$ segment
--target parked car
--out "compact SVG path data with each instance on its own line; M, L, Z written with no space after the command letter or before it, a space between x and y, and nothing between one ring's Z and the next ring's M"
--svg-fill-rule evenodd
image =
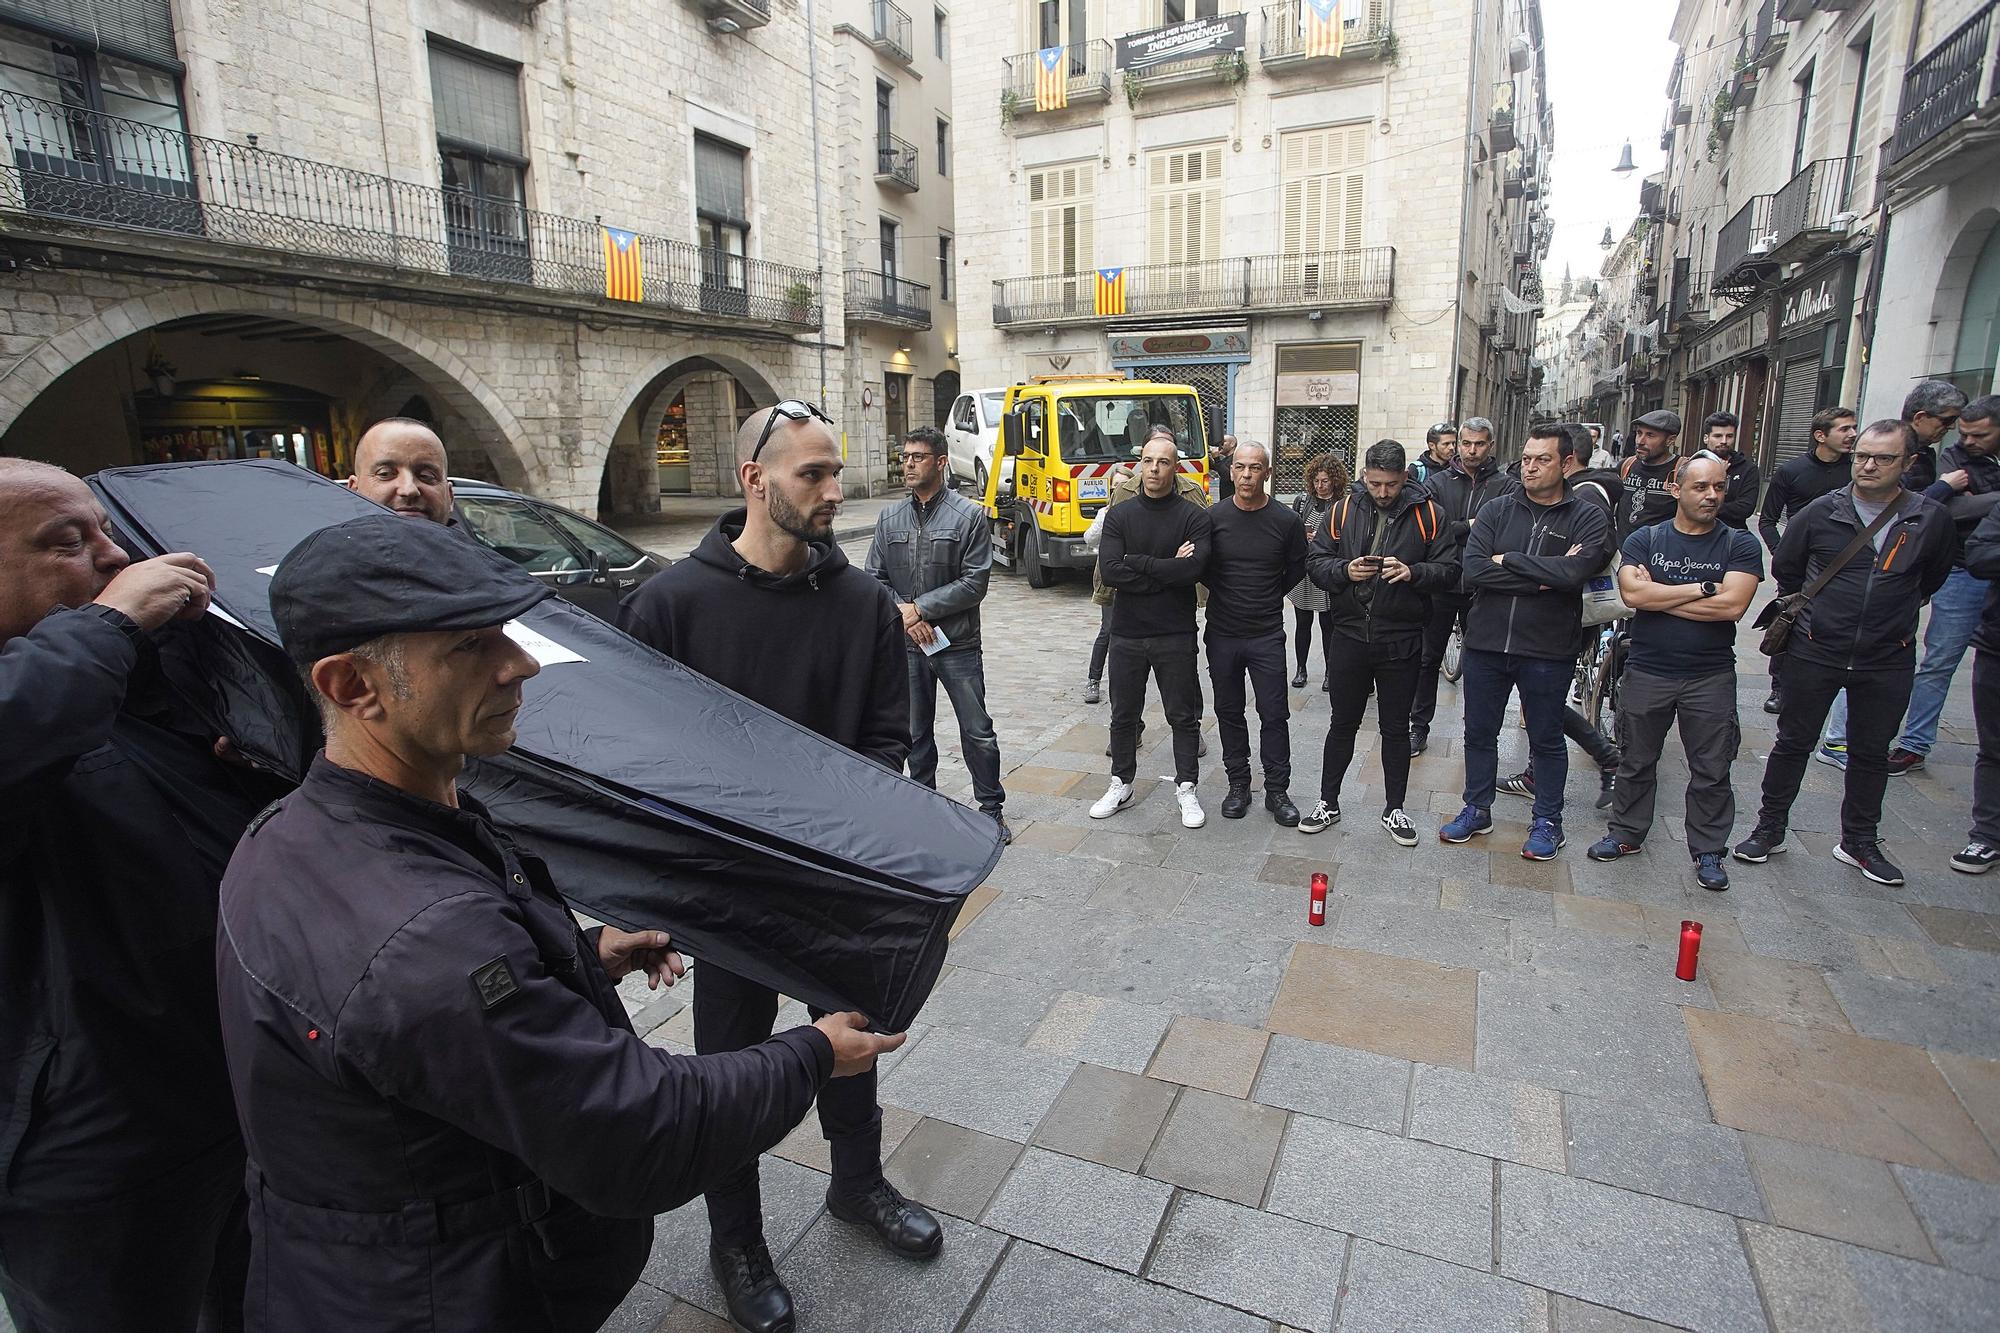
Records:
M562 507L525 496L485 482L453 478L452 482L458 519L470 535L536 576L567 600L607 621L615 621L617 605L625 595L671 563L638 547L604 526Z
M955 400L945 426L952 483L971 482L972 494L983 499L987 490L988 460L993 456L1006 392L1005 387L964 392Z

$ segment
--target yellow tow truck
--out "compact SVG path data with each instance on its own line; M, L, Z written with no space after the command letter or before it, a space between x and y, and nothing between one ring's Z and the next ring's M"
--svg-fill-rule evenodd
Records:
M1024 573L1032 587L1048 587L1058 569L1092 567L1096 556L1083 548L1083 533L1108 500L1117 467L1135 462L1155 425L1171 428L1180 454L1179 468L1206 487L1210 468L1207 429L1196 390L1186 385L1130 379L1115 373L1102 375L1042 376L1008 387L983 502L991 526L994 563Z

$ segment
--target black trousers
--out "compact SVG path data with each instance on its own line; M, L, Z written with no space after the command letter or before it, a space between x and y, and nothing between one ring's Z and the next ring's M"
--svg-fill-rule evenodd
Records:
M1453 627L1466 608L1466 603L1457 598L1433 594L1431 615L1424 627L1416 688L1410 711L1412 729L1428 733L1434 720L1442 663Z
M1410 710L1422 653L1418 637L1366 643L1336 632L1326 640L1331 718L1323 749L1321 799L1337 807L1344 774L1352 761L1357 734L1371 692L1375 693L1384 779L1383 814L1402 808L1406 801L1410 764Z
M1198 782L1199 725L1203 700L1198 672L1196 634L1192 632L1144 637L1113 635L1109 653L1109 684L1111 704L1110 736L1113 777L1130 784L1136 773L1136 751L1149 673L1158 683L1166 718L1172 731L1176 782Z
M1973 709L1978 738L1978 753L1974 770L1972 797L1973 823L1969 840L2000 849L2000 661L1984 649L1976 649L1973 674Z
M1298 674L1303 675L1307 669L1313 633L1314 621L1317 617L1323 648L1332 636L1330 613L1326 611L1316 612L1293 606L1295 629L1295 648Z
M1284 635L1281 628L1259 638L1208 637L1206 647L1224 768L1231 786L1248 786L1251 778L1245 683L1246 674L1255 697L1260 726L1259 751L1266 791L1289 789L1291 773L1288 721L1289 711Z
M1879 670L1845 670L1788 654L1783 673L1784 693L1776 740L1764 773L1758 827L1787 828L1789 812L1835 696L1845 688L1848 698L1848 758L1841 815L1843 844L1863 844L1877 841L1890 745L1897 739L1914 681L1915 664Z
M22 1211L0 1210L0 1293L19 1333L107 1333L111 1330L141 1329L163 1333L235 1333L243 1328L243 1301L250 1260L243 1148L235 1142L209 1152L141 1188L110 1199L73 1206Z
M1108 600L1101 607L1100 626L1093 642L1086 680L1093 682L1101 681L1109 649L1111 637L1112 602Z
M823 1133L830 1143L834 1184L845 1192L860 1193L873 1186L881 1174L881 1114L877 1096L877 1076L873 1067L861 1074L828 1080L816 1102ZM779 1006L776 992L712 964L700 963L696 969L694 1019L696 1051L703 1055L746 1049L770 1037ZM762 1239L763 1225L758 1162L755 1158L705 1196L715 1245L744 1246ZM816 1021L824 1012L811 1010Z

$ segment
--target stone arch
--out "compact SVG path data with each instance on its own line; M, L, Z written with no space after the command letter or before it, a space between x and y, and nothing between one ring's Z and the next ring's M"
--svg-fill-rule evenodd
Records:
M1966 297L1977 262L1996 226L2000 226L2000 210L1982 207L1966 219L1940 265L1934 291L1930 316L1931 342L1927 364L1943 372L1959 369L1953 364Z
M675 395L703 377L730 377L760 406L778 401L779 395L761 369L738 357L705 349L699 352L685 350L660 356L627 382L589 440L602 443L598 492L601 513L617 509L620 495L631 500L637 475L649 465L651 444ZM636 445L616 443L622 426L637 411ZM646 512L658 507L657 489L647 491ZM704 441L712 454L720 445L713 438ZM732 482L718 488L727 492Z
M729 353L705 349L697 352L682 348L663 354L628 380L588 439L609 442L632 407L651 392L657 400L675 381L668 378L677 367L690 360L710 363L733 376L750 391L761 407L779 401L781 396L772 385L771 378L762 368ZM678 378L689 378L695 371Z
M300 292L273 291L217 284L190 284L163 289L116 303L50 337L0 375L0 435L4 435L27 405L89 356L136 333L178 319L201 314L275 314L352 339L407 369L466 420L506 486L532 491L543 478L524 427L479 375L447 346L367 303L331 301Z

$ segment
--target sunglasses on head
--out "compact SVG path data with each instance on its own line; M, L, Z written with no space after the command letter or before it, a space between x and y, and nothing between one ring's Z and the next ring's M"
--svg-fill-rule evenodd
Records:
M800 423L815 418L831 426L835 423L819 406L800 400L785 400L776 404L771 408L748 462L756 462L774 431L780 418Z

